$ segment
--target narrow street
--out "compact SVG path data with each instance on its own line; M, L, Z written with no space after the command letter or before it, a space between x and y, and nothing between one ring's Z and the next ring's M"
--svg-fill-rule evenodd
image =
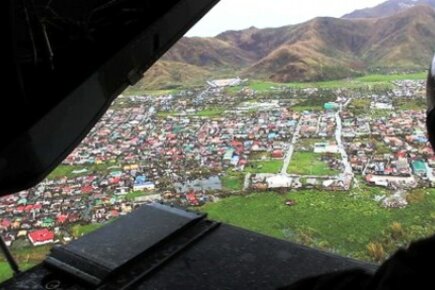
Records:
M351 175L353 176L353 172L352 167L349 161L348 156L343 144L342 139L342 121L340 115L340 113L343 107L345 107L350 103L351 99L349 99L344 106L340 106L340 110L336 113L336 135L335 133L337 145L342 158L342 162L345 168L344 170L344 174Z
M291 143L289 144L289 148L287 152L285 157L283 166L281 172L282 174L286 174L291 161L294 150L295 145L297 142L300 136L299 136L301 128L301 119L300 119L295 130Z

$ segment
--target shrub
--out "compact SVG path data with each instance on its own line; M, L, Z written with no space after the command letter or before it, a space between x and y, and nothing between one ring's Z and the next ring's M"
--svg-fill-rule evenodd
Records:
M302 228L304 229L299 229L297 233L297 242L307 246L312 246L314 243L315 237L314 239L315 232L313 229L309 228Z
M391 226L391 236L394 240L398 240L404 237L404 231L401 224L397 222L394 222Z
M330 243L327 241L323 240L318 243L318 247L323 250L329 250L331 247Z
M370 242L367 246L368 253L372 260L376 262L381 262L386 259L385 258L386 256L383 245L381 243L375 242Z
M409 193L406 198L408 203L413 204L423 202L425 199L425 192L421 190L414 190Z

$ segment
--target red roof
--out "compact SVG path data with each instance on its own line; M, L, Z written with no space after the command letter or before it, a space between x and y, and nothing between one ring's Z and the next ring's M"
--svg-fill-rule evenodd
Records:
M84 193L91 193L93 191L93 187L91 186L86 186L82 187L81 191Z
M50 231L47 229L43 229L41 230L37 230L29 233L28 235L30 239L33 243L38 242L46 242L54 239L54 233Z
M243 143L239 141L233 140L231 143L232 146L235 147L243 147Z
M275 158L281 158L285 155L284 154L282 150L274 150L272 153L272 157Z
M58 215L57 218L57 222L59 223L63 223L67 221L68 217L68 215Z
M173 139L174 139L178 136L175 134L170 133L166 135L166 138L170 140Z
M11 221L7 219L3 219L0 225L5 228L9 228L11 224Z
M24 211L29 212L33 210L38 210L42 208L42 205L40 204L36 204L32 205L29 205L25 206Z
M24 209L24 211L29 212L33 209L33 205L27 205Z
M18 206L17 209L18 212L23 212L25 210L25 206Z
M196 205L198 204L198 201L194 192L189 192L191 193L186 194L186 198L191 204Z
M68 193L72 191L72 188L70 186L66 186L63 188L63 192L66 193Z
M112 178L108 181L112 184L118 184L121 180L121 178L119 177L114 177Z
M87 182L91 182L95 180L97 178L95 176L89 175L91 176L87 176L86 179Z

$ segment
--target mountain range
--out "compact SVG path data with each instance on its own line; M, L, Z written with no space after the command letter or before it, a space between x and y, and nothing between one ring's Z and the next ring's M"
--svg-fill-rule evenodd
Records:
M412 71L426 68L435 50L435 9L435 0L390 0L376 7L356 11L340 18L322 17L316 18L304 23L277 28L260 29L253 27L239 31L227 31L215 37L202 38L198 37L184 37L152 68L148 71L139 85L145 88L174 86L191 81L200 81L213 77L238 76L280 82L303 81L315 81L339 79L361 75L372 72Z
M374 18L387 17L410 8L420 5L426 5L435 8L435 0L389 0L378 5L374 7L357 10L353 12L343 16L342 18L348 19L367 18Z

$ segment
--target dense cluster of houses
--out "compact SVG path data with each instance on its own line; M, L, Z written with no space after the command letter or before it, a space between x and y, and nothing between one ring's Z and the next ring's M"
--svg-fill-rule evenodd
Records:
M311 112L305 112L302 116L301 121L300 119L301 125L301 133L300 131L301 136L307 138L318 137L322 137L324 138L333 136L335 132L335 117L333 112L328 112L320 114Z
M398 81L393 81L394 88L390 94L389 95L393 97L405 97L412 98L418 95L420 95L424 94L426 87L426 82L424 81L412 80L402 80Z
M372 184L393 188L410 188L420 186L431 186L435 181L434 177L432 174L435 158L432 150L429 144L425 131L425 122L426 116L423 110L418 111L414 110L406 110L402 111L393 111L386 116L367 120L367 129L364 129L365 134L357 134L358 130L358 118L348 118L349 122L349 131L355 131L355 135L348 134L344 136L347 141L347 149L353 169L357 172L361 172L367 181Z
M336 190L349 190L354 176L344 171L343 158L350 163L354 173L362 174L368 183L397 189L427 185L433 182L432 170L435 166L435 158L427 142L424 125L425 115L423 111L398 111L384 117L374 118L368 115L354 115L346 107L352 100L352 96L341 90L334 91L337 101L325 103L325 111L293 110L292 106L322 93L317 89L271 89L272 93L260 94L249 88L243 88L236 94L227 94L224 87L240 84L240 79L214 81L214 85L202 90L185 91L175 95L121 97L107 113L77 149L63 162L62 170L32 189L0 198L0 232L8 244L23 238L33 245L69 241L73 238L71 226L82 223L100 223L129 213L136 207L146 202L163 201L189 206L197 206L213 200L223 191L220 177L230 170L248 174L245 189L313 188ZM287 173L285 167L280 174L258 172L249 175L246 170L253 161L282 160L284 167L288 166L295 146L298 150L309 151L322 156L322 160L339 172L334 176L305 176ZM419 82L398 82L394 91L381 96L371 97L371 107L378 110L389 110L394 97L411 95L421 88ZM309 139L317 140L305 149L298 145ZM341 151L341 139L347 152ZM214 110L211 115L206 110Z
M100 223L131 212L136 205L140 204L117 198L111 194L104 192L104 187L97 190L91 179L87 179L80 184L74 182L78 180L69 180L47 181L34 188L14 194L8 195L0 198L0 230L7 244L11 244L14 240L22 238L27 239L35 246L55 242L68 242L73 238L71 225L82 223Z
M72 226L81 223L100 223L128 213L141 203L165 200L188 206L200 205L214 199L213 192L222 189L217 174L228 168L243 170L252 153L265 151L273 158L284 158L286 140L291 137L299 115L279 106L271 110L261 110L215 117L197 116L197 112L209 105L204 105L219 94L219 90L208 89L192 99L189 93L174 96L121 98L107 113L77 149L67 157L62 166L65 173L61 171L34 188L0 199L0 231L9 245L16 239L25 239L35 246L56 242L69 242L72 238ZM170 107L173 113L161 117L158 112L166 112ZM136 196L134 192L144 192ZM240 95L242 101L246 95ZM132 193L133 198L126 198Z

